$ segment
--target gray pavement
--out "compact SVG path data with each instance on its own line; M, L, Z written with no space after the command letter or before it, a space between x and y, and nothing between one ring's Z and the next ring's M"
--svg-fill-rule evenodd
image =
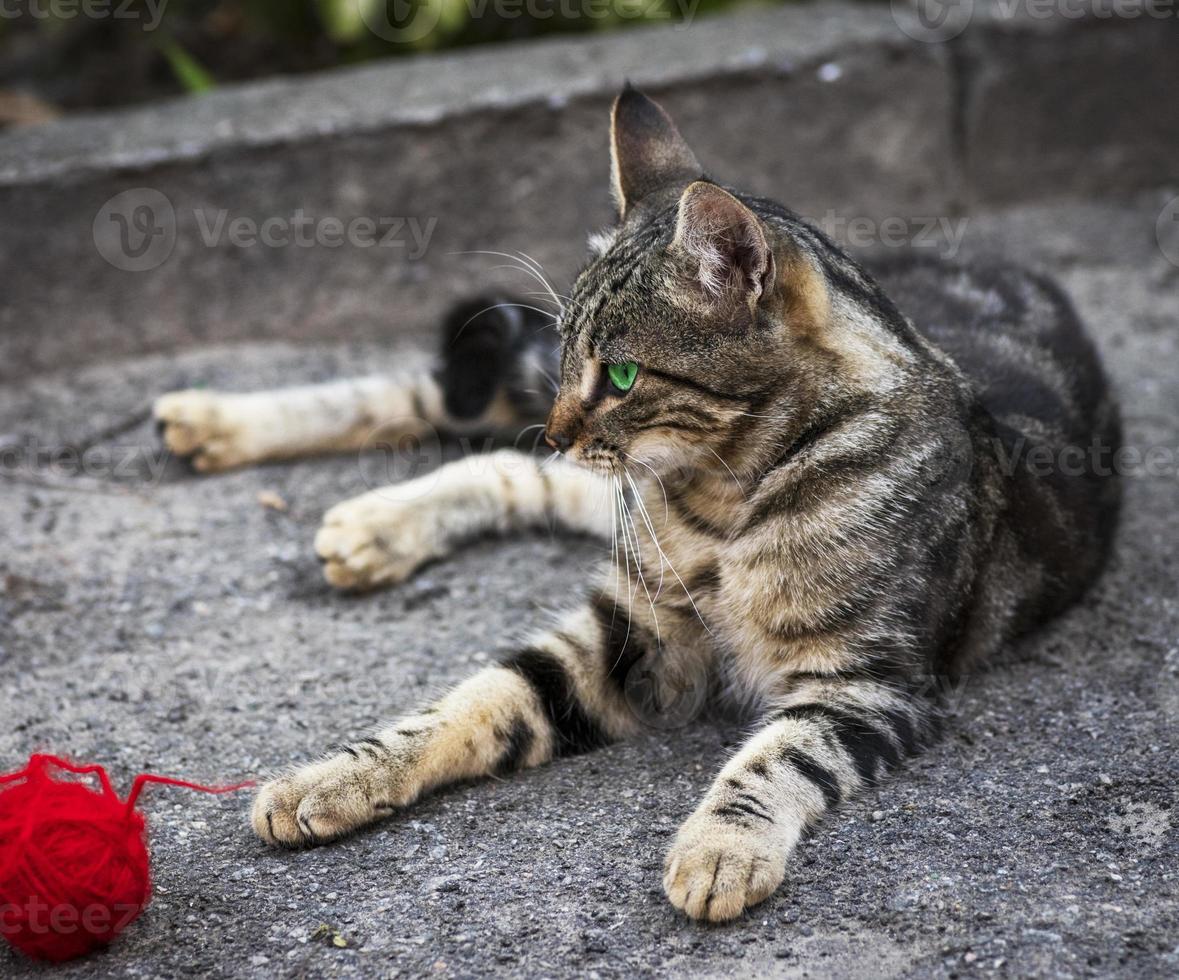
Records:
M1091 324L1124 399L1129 445L1170 452L1169 472L1128 477L1125 516L1111 569L1082 607L1011 652L1000 666L967 679L949 736L907 771L845 808L797 850L782 891L732 926L700 927L673 913L659 890L662 851L742 732L727 722L703 722L507 779L443 792L369 832L306 854L268 850L246 828L246 796L216 799L156 788L146 795L158 892L150 909L110 951L51 972L60 977L518 976L1172 976L1179 972L1179 846L1175 826L1179 696L1179 475L1179 271L1156 245L1155 219L1179 187L1130 200L1026 205L972 217L965 249L1023 259L1059 274ZM33 441L42 448L96 441L84 476L18 468L6 449L0 491L0 759L6 767L43 748L106 764L122 786L143 769L217 782L261 774L398 713L477 668L577 588L598 546L547 537L478 545L394 591L357 599L334 594L322 582L309 544L323 509L376 481L404 474L407 461L340 459L277 465L201 479L158 457L148 423L134 421L156 393L192 383L248 389L393 365L405 351L350 345L295 347L273 342L108 363L27 379L0 392L0 445ZM0 949L0 976L21 977L46 973ZM260 505L259 491L274 491L290 505L284 513Z

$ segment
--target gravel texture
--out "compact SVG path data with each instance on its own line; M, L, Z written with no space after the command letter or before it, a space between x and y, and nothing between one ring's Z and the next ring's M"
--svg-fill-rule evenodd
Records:
M782 891L732 926L698 927L673 912L659 889L662 851L742 732L727 722L704 722L513 777L438 794L404 815L337 845L299 854L268 850L246 828L244 796L217 799L157 788L147 794L157 888L152 907L109 951L52 972L64 977L529 976L1172 976L1179 972L1179 848L1175 828L1179 695L1179 475L1179 271L1156 246L1155 219L1178 188L1122 202L1045 204L977 215L969 222L966 249L1028 260L1061 276L1093 328L1124 398L1129 445L1170 452L1168 472L1128 477L1124 522L1110 570L1082 606L961 686L959 716L945 740L898 777L846 807L797 850ZM95 365L65 375L34 377L0 392L0 444L51 448L100 436L80 477L49 463L24 469L11 447L0 455L0 763L14 769L35 748L107 764L121 786L142 769L213 781L259 775L405 710L484 663L577 587L597 545L544 536L476 546L394 591L359 599L335 595L321 581L309 542L326 507L408 468L407 460L316 460L200 479L159 457L147 422L132 424L152 395L188 383L253 388L394 364L402 352L265 344ZM25 977L46 972L0 949L0 976ZM261 490L287 501L285 513L259 504Z

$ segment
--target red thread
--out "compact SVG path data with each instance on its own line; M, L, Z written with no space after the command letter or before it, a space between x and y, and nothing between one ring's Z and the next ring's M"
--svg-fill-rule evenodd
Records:
M225 793L254 785L249 782L217 788L152 774L139 774L126 801L120 800L102 766L80 766L53 756L34 754L25 769L0 776L0 935L18 950L33 958L61 961L80 956L110 942L140 914L151 899L151 879L143 816L134 806L146 784L157 783L211 793ZM51 774L51 766L76 774L97 776L101 791L84 782L60 779Z

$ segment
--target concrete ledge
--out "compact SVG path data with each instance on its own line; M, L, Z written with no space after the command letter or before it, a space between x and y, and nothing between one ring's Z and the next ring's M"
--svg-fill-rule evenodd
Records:
M163 163L201 159L218 150L269 146L376 131L396 126L433 124L467 114L504 111L538 103L558 107L571 99L615 90L625 76L644 86L663 87L761 68L787 74L827 52L858 44L904 41L887 9L832 2L788 10L765 10L686 25L656 25L608 35L511 43L304 76L222 88L198 99L181 99L134 110L75 117L57 124L16 131L0 139L0 184L37 182L116 168L142 169Z
M1096 16L1067 23L992 20L986 29L963 35L958 49L963 98L961 124L965 145L964 180L976 201L1007 202L1066 192L1077 196L1098 195L1172 182L1179 174L1175 159L1179 144L1179 72L1179 5L1157 8L1171 16L1152 16L1144 9L1136 16Z
M707 165L724 179L784 200L809 215L942 215L956 213L967 200L1130 188L1167 180L1179 133L1152 105L1123 101L1137 78L1174 92L1179 63L1165 47L1171 25L1109 21L997 22L984 16L948 44L923 43L902 30L888 8L830 3L765 11L593 38L521 44L227 89L200 99L83 118L0 136L0 259L9 273L0 305L0 381L90 361L225 340L420 337L454 295L512 274L488 272L497 260L462 254L477 250L523 250L541 262L559 284L577 269L585 230L609 222L606 107L627 76L664 100ZM232 220L292 222L300 212L308 221L368 219L393 233L391 247L235 245L230 234ZM143 202L171 247L149 271L127 272L109 199L132 190L120 213L130 222ZM1057 72L1046 87L1037 72Z

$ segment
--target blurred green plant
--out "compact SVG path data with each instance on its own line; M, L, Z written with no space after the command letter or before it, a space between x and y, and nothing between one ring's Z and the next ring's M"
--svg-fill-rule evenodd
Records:
M171 0L163 29L173 17L190 21L204 13L204 22L299 46L329 45L334 62L350 63L429 50L560 33L606 30L644 22L679 22L723 8L773 0L221 0L213 5L203 0Z
M176 42L172 40L167 40L160 44L160 48L178 81L189 93L198 94L209 90L215 87L215 81L205 68Z
M315 0L324 30L335 43L369 49L381 46L380 42L420 50L481 41L565 31L601 30L644 21L679 21L692 18L698 13L734 5L743 0Z
M177 88L192 93L206 92L218 82L304 71L424 51L561 33L609 30L645 22L679 22L742 4L792 2L788 0L121 0L110 7L111 16L86 18L84 4L43 2L37 7L47 15L0 18L0 88L22 80L16 70L5 72L7 53L18 52L8 60L27 67L29 48L44 47L45 57L37 58L34 87L64 105L107 104L157 97ZM71 86L66 80L72 72L78 76Z

